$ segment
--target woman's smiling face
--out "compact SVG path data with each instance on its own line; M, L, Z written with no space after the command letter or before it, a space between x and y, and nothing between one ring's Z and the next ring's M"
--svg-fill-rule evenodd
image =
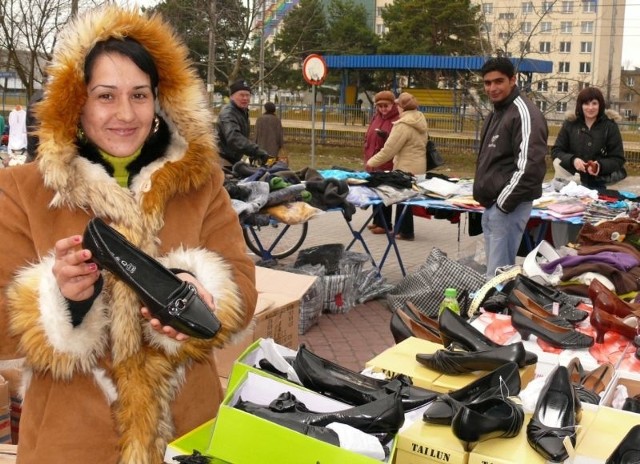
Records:
M117 53L109 53L98 56L94 62L90 80L87 84L87 100L83 108L80 121L87 138L99 148L110 155L118 157L128 157L135 153L143 144L151 130L155 114L154 96L149 75L144 72L129 58Z

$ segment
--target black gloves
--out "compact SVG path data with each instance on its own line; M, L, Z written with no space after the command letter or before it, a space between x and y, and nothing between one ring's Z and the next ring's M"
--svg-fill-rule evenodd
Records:
M270 159L270 155L265 151L261 149L258 149L253 156L250 157L252 162L261 166L266 165L269 159Z
M376 134L382 138L387 138L388 134L387 132L382 130L378 128L376 129L375 130Z

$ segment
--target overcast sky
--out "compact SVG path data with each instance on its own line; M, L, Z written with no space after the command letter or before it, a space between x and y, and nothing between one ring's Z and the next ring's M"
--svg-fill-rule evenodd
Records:
M622 63L626 68L629 64L632 66L640 67L640 0L627 0L626 4L625 13L624 34L622 56Z

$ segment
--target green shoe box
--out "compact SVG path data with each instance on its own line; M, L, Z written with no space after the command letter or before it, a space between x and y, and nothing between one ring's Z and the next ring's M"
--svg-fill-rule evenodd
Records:
M229 391L221 405L206 453L224 462L239 464L272 463L329 464L378 464L382 461L343 449L307 436L233 407L240 398L262 404L267 404L284 392L291 392L311 410L318 411L336 411L353 407L298 387L293 384L279 381L277 378L264 376L247 370L242 377ZM389 455L393 456L393 448Z

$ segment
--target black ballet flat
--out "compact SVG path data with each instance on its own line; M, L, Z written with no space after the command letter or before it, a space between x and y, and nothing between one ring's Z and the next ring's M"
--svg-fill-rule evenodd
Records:
M446 374L454 375L478 371L490 371L510 362L514 362L520 367L524 367L526 352L522 343L519 342L514 344L502 346L484 351L469 352L463 351L438 350L432 354L416 354L416 360L421 364L433 370Z
M423 422L445 425L450 425L454 416L463 405L497 396L502 397L515 396L520 392L521 382L517 363L507 363L464 387L449 393L438 396L427 408L423 414Z
M446 307L440 314L438 321L440 329L440 336L445 347L454 346L459 346L468 351L484 351L502 346L487 337L467 321L457 314ZM538 359L536 354L532 352L526 351L525 356L525 365L529 365L536 364Z
M302 344L299 348L292 365L303 386L317 392L345 403L356 405L362 405L383 398L392 393L398 393L404 410L409 411L422 406L434 400L438 394L432 391L411 385L411 381L408 377L402 376L389 380L376 379L350 370L333 362L319 356L310 351Z
M577 425L581 417L581 404L571 382L567 368L563 366L557 366L548 377L542 389L533 414L527 428L527 438L530 445L539 454L547 460L553 462L564 462L569 456L563 441L568 437L575 448L576 441Z
M606 461L605 464L635 464L640 463L640 425L634 425L629 431Z
M464 405L459 409L453 418L451 426L453 434L464 443L467 451L471 450L477 442L483 441L494 438L511 438L518 435L524 423L524 411L522 405L516 404L510 399L495 396L479 401Z
M349 425L366 433L377 434L396 434L405 421L404 411L398 394L391 394L370 403L340 411L330 412L315 412L310 410L290 392L284 392L267 406L258 404L240 399L234 407L262 418L276 422L283 420L296 422L302 425L325 426L333 422Z
M206 339L213 338L222 326L205 302L201 299L193 285L180 279L172 272L157 261L127 241L125 237L109 226L101 218L94 218L89 221L83 236L83 246L91 251L93 261L100 267L108 270L133 289L154 317L164 325L168 325L180 332L193 337Z

